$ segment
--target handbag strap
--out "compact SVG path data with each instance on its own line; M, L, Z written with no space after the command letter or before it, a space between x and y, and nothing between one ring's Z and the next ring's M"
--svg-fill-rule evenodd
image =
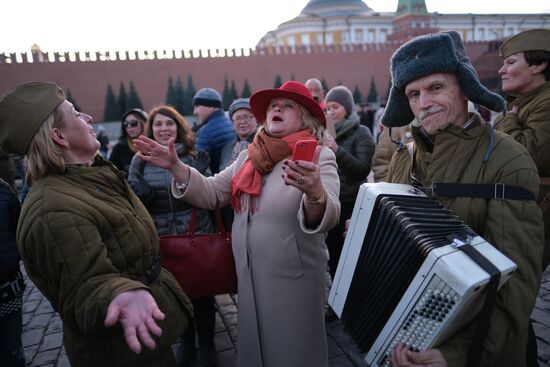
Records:
M225 237L227 237L227 235L224 224L222 219L221 210L218 204L216 204L215 212L217 232L221 234ZM194 237L195 233L196 223L196 209L193 205L192 209L191 218L189 224L188 231L190 238Z

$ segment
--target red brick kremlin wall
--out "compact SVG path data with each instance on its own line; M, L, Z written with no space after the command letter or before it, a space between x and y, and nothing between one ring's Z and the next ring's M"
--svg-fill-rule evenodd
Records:
M33 62L27 62L27 55L0 55L0 92L16 84L33 80L44 80L57 82L64 89L69 89L73 98L83 111L92 115L96 121L102 121L107 86L109 82L117 95L120 82L124 82L127 92L129 81L133 81L143 105L147 109L164 102L167 90L168 78L172 77L174 82L179 75L186 88L188 74L192 75L194 85L196 89L206 86L215 88L222 92L225 78L236 83L237 93L241 92L246 77L253 92L260 89L272 88L277 74L285 81L294 76L299 82L311 77L325 78L330 88L340 83L353 90L357 84L363 96L368 94L372 76L374 78L379 96L383 98L387 92L389 80L389 57L401 43L393 43L346 46L256 49L249 50L249 56L242 56L243 50L236 53L232 50L213 51L206 54L193 54L188 51L175 53L176 58L165 58L166 54L142 54L148 59L136 59L136 53L121 55L105 53L71 55L77 61L69 61L69 54L33 55ZM497 60L496 48L487 42L473 42L466 45L470 56L474 63L479 59L488 75L479 75L486 78L495 77L497 69L487 70L487 60Z

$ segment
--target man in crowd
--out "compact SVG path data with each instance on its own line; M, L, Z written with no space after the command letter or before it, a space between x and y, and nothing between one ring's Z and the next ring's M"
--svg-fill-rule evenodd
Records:
M317 101L323 110L325 109L325 104L324 99L325 99L323 86L320 80L315 78L310 78L305 82L305 86L308 88L312 95L314 100Z
M198 118L200 126L197 132L196 139L196 145L197 151L202 150L206 150L210 155L211 160L210 164L210 168L213 174L220 171L220 166L221 152L225 144L232 140L237 136L231 122L222 109L222 99L220 94L215 90L211 88L201 88L195 95L193 100L194 108L194 113Z
M479 366L528 366L527 347L531 313L539 289L543 243L543 226L541 213L535 201L539 184L537 169L525 148L506 135L494 130L476 114L468 113L468 100L496 111L504 110L504 99L484 88L466 54L458 32L451 31L417 37L400 47L391 58L392 87L382 122L387 127L405 126L415 119L412 129L414 142L410 148L403 148L396 152L390 164L389 182L412 184L424 189L434 187L433 195L457 214L477 233L517 264L517 270L499 291L489 321L487 335L481 342L473 343L479 318L476 318L436 348L417 353L403 346L397 347L392 356L393 366L427 365L440 366L464 366L477 343L481 349Z

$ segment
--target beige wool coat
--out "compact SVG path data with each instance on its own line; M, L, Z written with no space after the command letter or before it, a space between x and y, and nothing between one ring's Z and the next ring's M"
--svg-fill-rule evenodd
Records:
M256 203L257 210L253 213L249 211L249 206L242 212L236 213L232 229L232 243L238 279L238 367L279 367L328 366L328 359L324 321L324 310L326 298L325 275L328 253L325 243L325 233L336 225L339 219L340 205L338 197L340 186L334 154L327 148L323 148L319 163L322 182L327 194L326 210L319 226L313 229L306 228L304 221L303 202L305 196L296 188L285 185L282 176L282 161L277 163L271 173L264 175L262 182L262 191ZM213 177L206 178L192 168L188 188L183 194L172 185L174 195L198 207L214 208L217 202L222 206L230 202L231 179L247 159L249 153L245 150L232 165Z

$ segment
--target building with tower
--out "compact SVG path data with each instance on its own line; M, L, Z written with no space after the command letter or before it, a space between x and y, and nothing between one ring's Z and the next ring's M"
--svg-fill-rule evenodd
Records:
M464 41L489 41L501 39L531 28L550 28L550 14L442 14L428 11L425 0L399 0L396 12L377 12L361 0L310 0L297 17L283 23L276 29L265 34L258 43L258 47L263 47L279 45L292 46L325 45L375 43L384 43L388 41L403 41L416 36L442 30L454 30L460 33Z

